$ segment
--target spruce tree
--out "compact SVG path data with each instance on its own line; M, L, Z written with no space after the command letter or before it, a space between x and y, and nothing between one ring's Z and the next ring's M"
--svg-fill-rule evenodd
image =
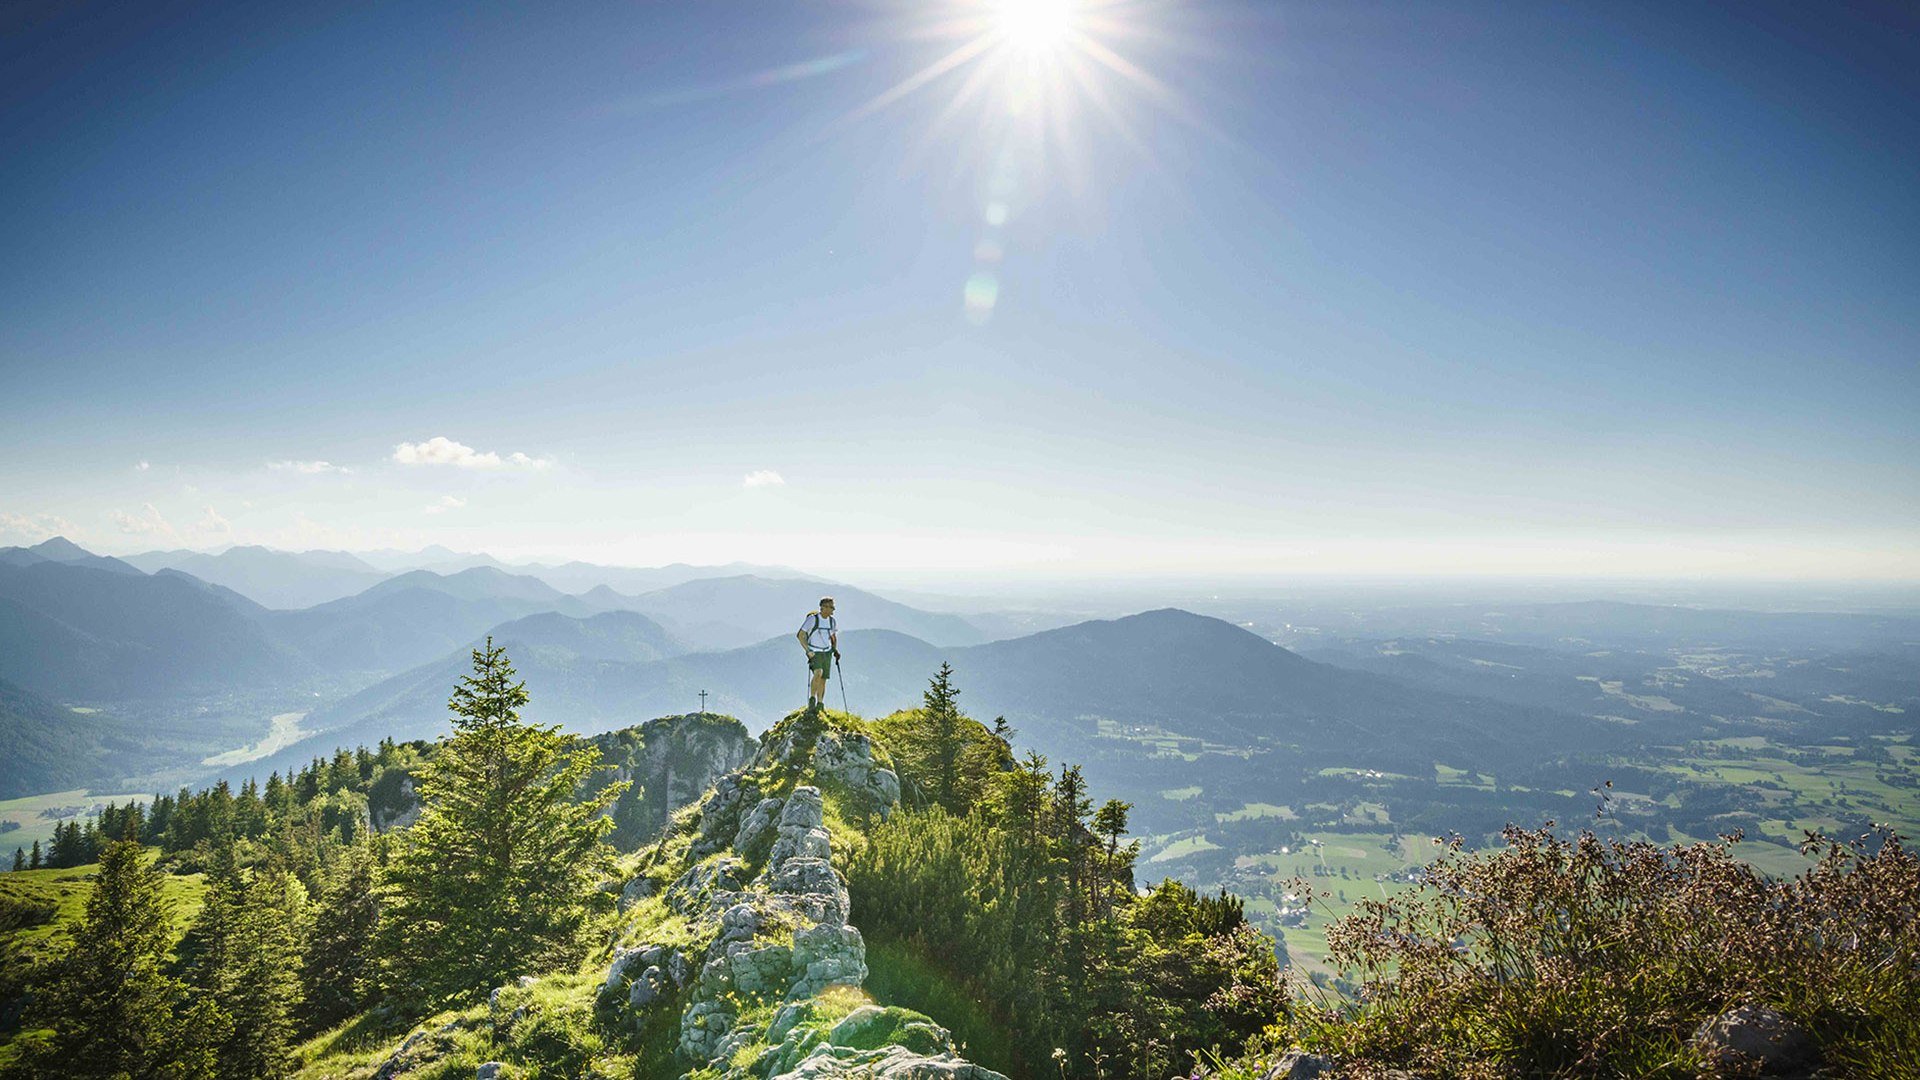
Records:
M367 1001L372 973L370 944L378 921L378 906L374 891L372 851L363 843L348 849L326 876L317 902L314 923L301 974L308 993L302 1015L306 1031L316 1032L333 1026L361 1009Z
M960 691L952 683L953 672L949 663L944 662L923 694L932 793L937 804L956 814L964 814L967 808L960 797L962 785L960 770L967 740L957 702Z
M614 823L601 813L627 788L625 781L605 787L590 799L574 801L574 791L599 764L598 749L560 735L555 727L525 723L518 713L529 697L506 655L489 637L484 648L472 651L473 674L463 677L449 704L456 733L422 769L417 782L423 813L400 839L381 886L380 944L385 985L397 998L420 1006L483 992L512 978L574 959L597 883L610 871L612 851L603 839Z
M17 872L27 870L27 857L24 849L16 848L13 861L13 870Z
M40 841L36 839L31 846L29 869L37 870L42 868L43 864L43 856Z
M219 1004L229 1023L228 1036L219 1049L219 1075L222 1080L269 1080L289 1074L295 1033L295 1014L303 999L299 971L307 917L306 889L281 865L258 867L242 894L233 931L229 978L224 978Z
M1093 817L1093 832L1106 840L1106 850L1103 854L1103 869L1097 889L1097 900L1102 914L1111 913L1114 887L1118 886L1131 893L1132 883L1131 867L1132 856L1138 852L1137 843L1130 846L1124 861L1118 840L1128 829L1128 814L1134 804L1118 799L1107 799Z
M164 874L148 866L138 843L113 840L101 854L100 869L70 950L55 965L43 996L35 1004L38 1021L53 1029L53 1038L33 1050L28 1075L57 1075L65 1077L202 1077L212 1073L212 1058L194 1036L208 1020L203 1009L186 1007L183 985L164 971L171 936L163 890Z

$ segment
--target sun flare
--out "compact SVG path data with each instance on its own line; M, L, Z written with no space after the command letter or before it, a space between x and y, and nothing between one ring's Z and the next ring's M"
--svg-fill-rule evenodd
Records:
M995 30L1012 48L1031 53L1047 53L1063 47L1074 32L1078 5L1072 0L998 0L994 7Z

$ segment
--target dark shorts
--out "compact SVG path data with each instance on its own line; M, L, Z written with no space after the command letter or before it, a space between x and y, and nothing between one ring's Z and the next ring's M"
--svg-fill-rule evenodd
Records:
M832 659L833 655L831 650L821 650L812 654L808 661L809 668L823 676L830 676Z

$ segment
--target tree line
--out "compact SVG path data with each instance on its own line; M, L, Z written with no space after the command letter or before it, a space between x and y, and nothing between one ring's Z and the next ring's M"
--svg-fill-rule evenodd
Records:
M423 744L383 743L377 751L342 752L290 776L232 790L227 784L115 811L74 834L97 846L98 873L68 950L25 976L25 1016L5 1076L260 1079L287 1075L299 1042L379 1003L411 1017L585 955L584 924L609 899L592 887L611 867L606 809L627 785L609 784L583 800L576 789L600 766L598 748L519 717L528 695L504 652L487 640L449 701L455 732L428 755ZM366 826L366 802L404 779L416 789L423 811L411 827L379 834ZM203 906L177 941L166 885L166 867L204 872Z

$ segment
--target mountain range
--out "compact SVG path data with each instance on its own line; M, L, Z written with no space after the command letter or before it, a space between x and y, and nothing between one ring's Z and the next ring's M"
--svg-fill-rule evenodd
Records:
M1619 738L1611 725L1541 709L1419 690L1393 680L1310 661L1229 623L1172 608L971 646L938 646L893 630L850 630L842 636L844 685L829 687L836 704L843 690L854 711L873 716L917 705L930 675L951 662L969 715L1006 717L1021 730L1021 744L1056 758L1087 759L1126 748L1114 732L1161 726L1197 741L1299 754L1327 747L1363 747L1376 767L1431 773L1435 761L1504 761L1557 754L1571 741L1600 748ZM531 690L527 718L590 734L697 707L707 690L706 706L763 729L804 701L805 672L798 643L783 635L740 649L691 652L669 629L636 612L613 612L580 619L549 613L500 625L491 631ZM236 776L287 770L336 746L438 736L447 730L446 698L470 663L464 648L313 712L306 722L320 734L232 772Z
M1330 748L1364 748L1371 766L1429 776L1436 761L1522 764L1578 748L1601 751L1626 737L1621 726L1593 719L1595 688L1578 697L1519 678L1494 686L1465 677L1416 681L1392 654L1335 665L1310 660L1229 622L1172 608L996 639L962 616L916 608L846 585L797 576L716 573L721 568L660 568L668 577L697 570L708 575L637 593L624 593L603 581L575 594L542 578L483 563L460 569L401 569L375 558L237 548L206 558L248 588L293 590L288 574L320 591L369 574L378 579L348 596L282 610L170 566L143 573L140 560L108 559L60 539L29 548L0 549L0 674L22 702L1 723L27 728L15 715L59 723L65 705L100 706L106 733L130 701L188 732L209 709L224 710L221 740L174 764L182 769L233 750L232 731L297 711L308 740L232 770L262 772L343 745L442 732L446 700L475 647L489 635L506 646L533 693L529 717L591 733L696 708L705 689L707 706L763 727L804 701L805 674L793 630L824 592L839 599L845 665L829 692L869 716L913 705L940 663L953 663L972 716L1004 715L1023 731L1022 742L1054 757L1148 759L1173 747L1318 758ZM1596 625L1628 618L1615 610L1573 611Z
M634 596L601 583L576 596L534 576L481 565L446 572L418 569L389 573L345 553L233 548L216 556L190 552L155 552L125 560L94 555L61 537L29 548L0 548L0 677L52 698L95 701L212 692L225 688L267 686L314 676L340 676L361 686L431 661L468 644L493 626L545 612L582 618L608 611L642 611L669 629L683 649L740 647L794 627L825 590L842 596L842 609L859 611L862 625L895 629L941 643L971 644L986 636L959 616L925 612L846 586L806 578L739 575L687 579ZM720 569L681 566L653 575L610 569L611 577L624 581L672 580ZM350 593L296 608L284 605L354 587ZM568 564L562 576L587 574L587 564Z
M172 569L230 589L269 609L299 609L354 595L391 575L346 552L283 552L257 546L240 546L215 554L184 550L150 552L127 557L124 562L146 573Z

